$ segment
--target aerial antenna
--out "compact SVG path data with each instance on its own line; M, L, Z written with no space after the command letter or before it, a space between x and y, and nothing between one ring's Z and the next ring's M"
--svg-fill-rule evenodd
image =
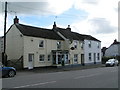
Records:
M54 20L56 23L58 16L55 16L55 20Z

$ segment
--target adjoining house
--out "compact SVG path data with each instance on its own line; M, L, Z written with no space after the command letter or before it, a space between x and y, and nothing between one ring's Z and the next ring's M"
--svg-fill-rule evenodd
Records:
M16 17L15 16L14 23L9 29L6 34L6 51L8 58L9 61L19 60L22 59L22 67L25 68L32 69L35 67L54 66L61 66L63 61L65 65L71 65L92 64L101 63L101 42L95 38L89 35L85 35L74 32L71 31L70 25L69 24L67 28L61 28L57 27L55 21L52 29L48 29L36 27L20 24L19 23L19 19Z
M106 49L105 54L106 57L111 57L120 56L120 50L119 52L120 48L119 50L120 46L120 42L119 42L115 39L113 43Z

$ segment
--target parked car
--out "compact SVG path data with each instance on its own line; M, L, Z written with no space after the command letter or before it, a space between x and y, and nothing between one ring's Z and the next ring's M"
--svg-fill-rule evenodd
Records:
M1 76L3 77L7 77L5 76L10 77L14 77L16 74L16 69L13 67L8 67L4 66L1 62L0 65L0 71L2 71Z
M107 66L113 66L117 65L118 66L119 65L119 61L116 59L110 59L104 64Z

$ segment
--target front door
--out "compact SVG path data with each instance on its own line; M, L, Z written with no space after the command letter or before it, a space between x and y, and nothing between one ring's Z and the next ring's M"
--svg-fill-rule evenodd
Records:
M81 64L84 65L84 54L81 54Z
M34 54L28 54L28 69L33 69L34 65L33 60L34 62Z
M94 64L96 64L96 53L94 53Z

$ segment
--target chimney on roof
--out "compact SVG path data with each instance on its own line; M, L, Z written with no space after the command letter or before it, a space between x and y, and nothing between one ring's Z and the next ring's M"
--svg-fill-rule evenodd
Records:
M115 39L114 42L115 43L118 41Z
M14 19L14 24L19 23L19 20L16 15Z
M68 27L66 29L71 31L70 25L68 25Z
M56 27L56 22L54 22L53 28L54 30L57 26Z

